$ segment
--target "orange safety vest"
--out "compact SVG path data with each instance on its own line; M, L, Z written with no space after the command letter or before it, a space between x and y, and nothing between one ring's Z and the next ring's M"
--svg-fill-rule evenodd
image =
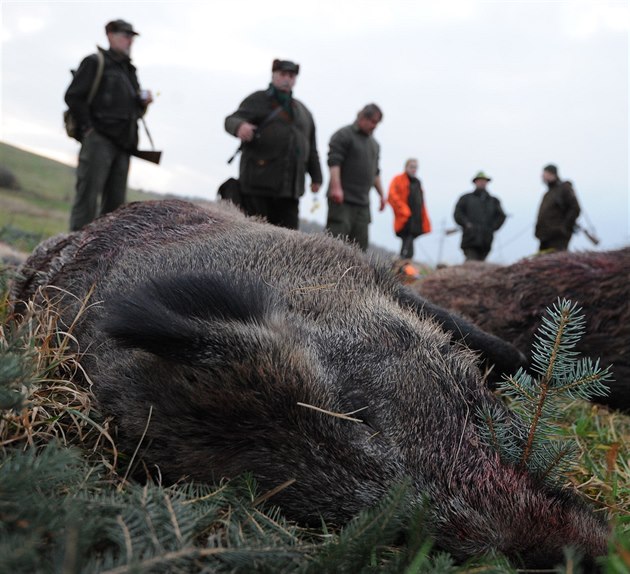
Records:
M396 233L402 230L411 215L411 210L408 201L410 190L410 180L405 172L394 177L390 184L388 198L388 202L393 208L395 217L394 224L394 229ZM421 212L422 224L422 233L429 233L432 229L431 224L426 207L426 203L423 191L423 200Z

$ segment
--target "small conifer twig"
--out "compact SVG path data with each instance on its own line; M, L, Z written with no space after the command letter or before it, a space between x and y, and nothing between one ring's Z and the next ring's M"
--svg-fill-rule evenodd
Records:
M183 545L183 538L177 519L177 517L173 508L170 498L168 494L164 493L164 500L169 513L169 516L175 532L176 537L179 543Z
M563 305L561 302L560 311L561 314L551 352L547 369L540 384L540 394L537 403L536 410L531 422L527 440L520 463L521 467L525 467L529 459L531 453L537 430L549 392L549 385L553 378L554 369L567 323L570 319L571 309L569 305Z
M536 410L531 422L527 440L522 456L520 464L521 467L525 467L530 456L539 422L542 414L544 404L547 397L548 385L544 383L541 383L541 391Z
M505 377L498 387L514 400L514 421L503 421L499 412L484 410L477 412L483 427L482 436L489 445L499 452L502 457L522 469L527 470L543 481L554 484L571 463L576 450L553 435L555 426L552 420L559 415L555 400L562 397L587 399L595 395L606 395L610 389L604 384L612 378L610 368L601 369L598 361L593 362L590 358L579 359L575 348L585 329L585 319L577 305L566 299L558 299L543 318L532 346L532 371L537 374L535 378L521 368L514 376Z
M270 498L279 492L285 489L297 481L295 478L292 478L277 486L266 493L256 498L252 503L254 507Z
M521 395L531 402L536 402L536 397L532 394L522 385L518 382L514 376L510 376L505 379L504 384L507 387L511 388L512 391L517 393Z

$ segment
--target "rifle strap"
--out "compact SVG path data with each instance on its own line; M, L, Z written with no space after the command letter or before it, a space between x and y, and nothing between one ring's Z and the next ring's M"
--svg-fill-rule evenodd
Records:
M264 127L279 114L283 110L282 106L278 106L271 111L256 127L257 131ZM238 154L242 151L243 147L243 143L242 141L237 149L234 153L227 161L228 164L231 164Z
M87 100L88 105L90 105L96 94L100 85L104 70L104 55L102 51L97 47L97 71L89 93Z
M155 148L151 135L149 131L145 120L144 117L140 118L147 136L151 145L152 150L155 150Z

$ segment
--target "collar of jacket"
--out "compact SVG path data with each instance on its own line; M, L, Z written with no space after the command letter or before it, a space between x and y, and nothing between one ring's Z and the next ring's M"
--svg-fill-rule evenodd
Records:
M558 179L555 180L555 181L548 183L548 190L550 191L556 188L560 188L562 184L562 181Z
M288 92L283 92L279 90L274 86L270 82L267 92L269 96L275 98L279 103L283 104L285 101L292 102L293 98L292 91Z
M358 121L354 120L356 121L351 126L353 130L354 131L360 135L364 136L365 137L370 137L369 134L367 134L361 130L358 124Z
M489 193L486 189L476 188L475 189L472 193L483 199L489 197Z
M111 59L115 62L122 64L126 63L131 65L131 58L127 55L116 52L111 49L105 49L97 45L98 50L102 52Z

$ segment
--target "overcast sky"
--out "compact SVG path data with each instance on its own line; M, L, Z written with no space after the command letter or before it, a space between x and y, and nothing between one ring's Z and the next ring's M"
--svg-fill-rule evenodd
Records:
M454 226L452 212L459 195L472 189L471 178L480 169L492 176L488 191L499 197L509 218L497 235L489 260L508 264L537 251L532 228L544 189L540 176L545 163L558 164L561 177L572 180L583 209L602 240L598 250L630 244L628 178L628 44L629 10L627 1L414 1L319 1L107 2L39 2L1 0L1 140L75 165L79 144L68 138L62 128L63 95L71 77L70 72L97 44L107 47L103 24L112 19L126 18L141 34L134 43L132 55L142 86L158 95L146 118L156 146L164 152L161 166L133 159L129 184L148 190L213 199L222 180L237 174L238 164L226 165L239 142L224 131L223 121L250 92L267 87L273 58L295 59L302 68L293 94L311 109L317 125L318 146L327 185L326 159L329 139L335 130L352 122L361 106L374 100L384 110L384 120L374 133L381 146L381 174L386 187L408 157L417 157L434 232L416 241L416 258L434 265L439 258L454 264L462 261L459 233L445 236L443 230ZM398 252L400 241L393 233L393 211L378 212L376 191L372 191L371 242ZM312 213L313 197L308 191L301 203L300 216L325 223L326 201ZM594 248L581 233L570 243L573 250Z

